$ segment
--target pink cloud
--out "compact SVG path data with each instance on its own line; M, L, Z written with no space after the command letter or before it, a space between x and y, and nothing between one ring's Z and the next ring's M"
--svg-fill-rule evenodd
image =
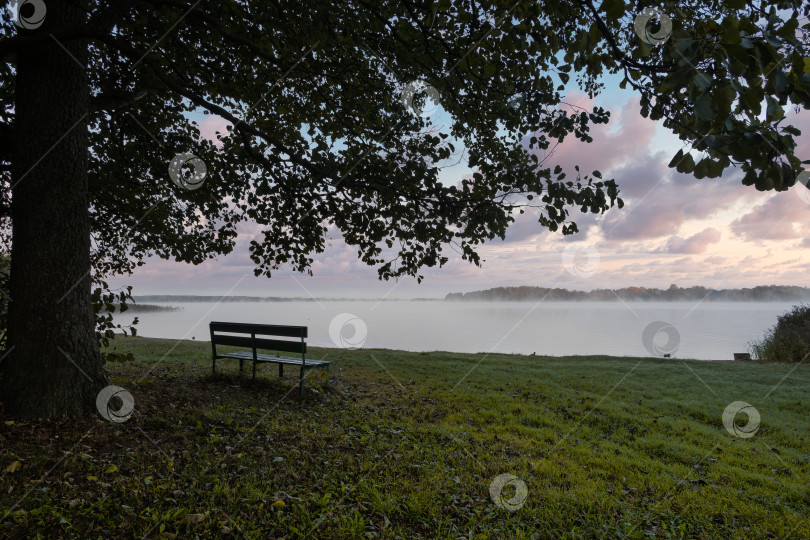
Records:
M228 132L226 128L232 124L218 115L208 115L203 121L199 123L199 127L202 137L211 141L217 146L221 146L222 142L217 139L217 132L219 132L221 136L227 136Z
M640 102L638 98L631 98L621 110L611 110L611 121L607 124L591 125L590 133L594 143L585 143L571 136L567 137L554 151L551 162L559 164L572 174L574 173L574 165L579 165L581 171L589 174L594 170L600 170L605 178L616 168L631 162L649 146L655 133L655 122L640 116ZM575 93L566 100L587 109L593 107L593 102L582 98L580 94Z

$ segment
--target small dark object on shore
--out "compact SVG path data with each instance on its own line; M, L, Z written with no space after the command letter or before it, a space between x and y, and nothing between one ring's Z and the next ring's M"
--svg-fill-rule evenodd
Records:
M733 357L735 361L751 361L751 358L750 353L733 353Z
M666 358L671 358L671 354L664 354L663 357Z

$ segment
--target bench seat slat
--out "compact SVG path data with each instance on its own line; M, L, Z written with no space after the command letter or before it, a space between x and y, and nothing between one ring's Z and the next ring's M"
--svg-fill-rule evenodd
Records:
M291 365L305 365L300 357L291 357L279 356L257 353L257 362L281 363ZM243 360L253 361L253 357L252 352L243 351L231 352L233 353L217 354L218 358L231 358ZM331 362L318 360L306 360L306 367L320 367L328 364Z

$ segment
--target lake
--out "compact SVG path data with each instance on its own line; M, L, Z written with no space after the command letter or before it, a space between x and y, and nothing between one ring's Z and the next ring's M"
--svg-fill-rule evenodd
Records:
M361 301L291 301L287 302L197 302L160 304L180 307L181 311L129 313L118 319L123 322L139 316L138 334L148 337L209 340L208 323L213 320L308 326L311 346L385 348L413 351L492 352L562 356L570 355L662 356L668 352L672 357L710 360L731 359L734 352L748 352L748 342L759 338L776 323L776 316L792 308L792 302L702 302L539 302Z

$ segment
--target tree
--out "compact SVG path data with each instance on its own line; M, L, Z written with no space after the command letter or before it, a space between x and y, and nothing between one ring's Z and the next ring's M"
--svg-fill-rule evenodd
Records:
M602 91L604 74L617 74L642 96L642 113L658 120L706 156L696 164L690 154L681 151L671 165L701 177L717 177L730 166L741 166L758 189L784 190L794 183L801 164L794 155L796 128L780 125L788 102L807 109L810 85L806 24L800 29L794 19L809 12L802 2L689 1L663 4L672 24L634 24L640 9L621 0L564 0L552 2L365 0L296 2L141 0L19 0L15 9L4 13L0 51L4 60L0 128L3 183L2 213L12 248L9 354L3 362L0 394L7 412L29 417L84 413L92 409L96 393L107 384L93 330L90 282L112 274L128 274L149 254L194 263L231 251L238 223L249 220L262 225L264 234L250 245L258 276L285 265L307 272L315 254L324 250L326 224L336 225L364 262L377 267L380 277L420 276L420 268L444 264L450 247L471 263L480 264L477 246L503 234L516 213L528 205L539 207L539 226L568 235L578 231L568 209L599 213L621 203L615 181L563 169L525 150L551 150L568 135L590 142L589 125L608 121L608 113L599 107L587 111L562 102L571 75L590 96ZM460 143L474 175L456 187L438 182L438 171ZM203 138L189 115L196 111L218 114L232 125L213 142ZM432 129L420 113L426 96L438 97L452 122Z

